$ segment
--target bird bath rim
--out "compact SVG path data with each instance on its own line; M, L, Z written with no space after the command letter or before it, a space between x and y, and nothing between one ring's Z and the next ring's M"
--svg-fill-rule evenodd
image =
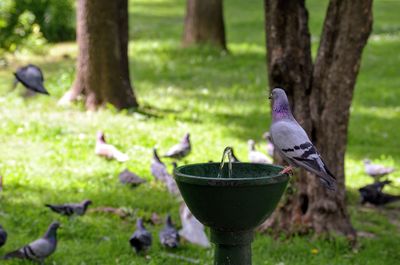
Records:
M181 172L188 168L199 167L199 168L213 165L219 167L220 163L214 162L210 162L206 163L197 163L180 166L174 169L174 178L182 182L198 185L225 186L250 186L271 184L283 182L288 181L290 175L286 174L280 174L278 170L278 172L273 172L270 174L265 174L265 176L257 177L234 177L230 178L220 177L211 177L195 175L190 174ZM259 167L278 168L282 170L284 167L277 165L260 163L242 162L233 162L232 165L242 165L246 166L253 165ZM259 175L258 173L253 175Z

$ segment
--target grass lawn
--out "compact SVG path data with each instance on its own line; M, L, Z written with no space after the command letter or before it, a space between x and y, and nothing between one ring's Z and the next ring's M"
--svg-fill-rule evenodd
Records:
M0 171L4 178L4 190L0 195L0 223L7 229L9 236L7 244L0 249L0 255L42 235L52 220L59 220L62 224L57 252L49 258L47 264L167 264L187 264L168 255L168 251L159 246L157 233L161 226L147 226L153 234L154 243L147 257L134 255L127 242L134 229L135 218L121 219L117 216L92 212L83 217L70 220L50 212L42 204L80 201L86 198L93 200L92 208L101 206L124 207L141 216L149 217L153 211L163 216L171 212L174 221L180 226L178 202L170 196L165 187L153 181L150 171L151 148L156 145L162 153L189 131L192 136L193 150L187 162L199 162L220 159L223 148L228 145L234 146L239 159L247 160L247 139L254 138L260 143L259 147L265 150L260 135L270 127L269 103L266 99L266 67L262 1L225 0L225 15L229 53L221 52L208 47L180 49L185 0L132 0L130 4L130 53L131 74L141 107L141 113L117 112L110 107L95 113L85 112L81 104L65 107L57 106L57 101L72 84L75 72L76 45L72 43L50 45L46 55L17 54L6 67L0 68ZM310 236L276 240L264 235L257 235L253 247L255 265L270 264L399 264L400 256L400 208L396 204L380 209L361 207L358 203L358 187L371 181L363 172L362 159L366 157L389 166L400 168L400 88L400 19L400 1L378 0L374 4L374 30L364 54L351 112L346 163L346 181L352 222L357 230L370 233L372 237L360 237L360 248L350 251L344 238L325 240ZM25 99L19 96L23 88L8 94L12 81L12 70L28 62L43 66L46 81L45 85L52 95ZM104 130L109 141L128 153L130 160L123 164L113 161L107 161L94 155L95 135L97 130ZM316 50L327 1L308 1L314 50ZM198 259L200 264L211 264L213 251L185 243L172 254ZM116 175L126 167L147 179L148 183L135 189L121 186ZM398 194L400 186L400 170L390 177L394 184L386 190ZM1 264L30 264L18 261L2 262Z

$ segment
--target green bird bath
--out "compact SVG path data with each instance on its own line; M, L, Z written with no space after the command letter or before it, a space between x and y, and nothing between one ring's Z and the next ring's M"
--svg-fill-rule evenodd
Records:
M183 198L193 215L202 223L211 228L211 242L215 243L214 265L252 265L251 245L255 228L268 218L276 207L286 187L289 178L288 174L278 174L284 168L268 164L246 163L232 163L232 169L230 178L228 178L228 163L222 169L222 177L217 177L220 170L220 163L203 163L181 166L175 169L174 173L176 181Z

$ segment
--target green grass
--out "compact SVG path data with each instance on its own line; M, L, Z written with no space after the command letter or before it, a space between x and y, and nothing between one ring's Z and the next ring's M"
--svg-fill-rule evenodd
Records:
M189 130L192 134L193 152L188 158L188 162L218 160L224 147L228 145L234 146L239 157L246 161L248 139L253 138L261 143L261 134L270 127L269 104L266 98L266 75L262 1L247 2L236 0L225 0L225 14L229 53L220 52L209 47L180 48L180 41L183 28L184 1L172 0L136 0L130 2L130 58L132 79L141 105L141 113L117 112L110 107L95 113L85 111L80 103L67 108L58 106L56 102L71 85L74 77L76 52L76 44L69 43L50 46L48 55L18 54L9 61L9 66L0 69L0 172L5 178L0 207L0 222L9 232L9 242L0 249L1 255L41 235L52 220L61 220L63 227L59 234L60 241L57 251L49 260L49 264L186 264L168 256L168 252L159 246L157 232L161 227L147 225L153 233L155 242L147 257L137 256L130 249L127 241L134 228L134 217L123 220L108 214L90 213L83 217L72 220L55 215L42 206L47 202L79 201L87 197L94 201L93 207L108 206L137 209L137 215L148 217L154 211L163 216L169 211L179 226L178 202L170 196L164 187L152 181L149 169L152 147L156 146L163 152ZM360 238L360 248L350 251L344 238L325 240L311 236L275 239L258 234L253 246L255 264L397 264L400 258L398 212L396 205L381 209L374 209L358 206L357 188L371 181L363 172L362 159L367 156L375 161L400 168L399 119L400 77L398 73L400 42L400 3L393 1L374 1L375 20L373 33L365 51L352 105L346 161L346 179L351 217L356 229L374 234L375 238ZM22 99L17 91L8 94L12 81L12 70L28 61L43 66L46 80L45 85L53 96ZM104 130L111 142L129 154L130 160L126 164L100 159L93 154L96 130ZM310 24L315 50L327 2L314 0L307 3L310 10ZM129 189L118 184L117 174L126 167L150 181L136 189ZM199 259L200 264L211 264L212 251L185 243L174 254ZM400 173L396 172L390 177L396 184L387 190L397 194L400 186ZM4 264L26 264L16 260Z

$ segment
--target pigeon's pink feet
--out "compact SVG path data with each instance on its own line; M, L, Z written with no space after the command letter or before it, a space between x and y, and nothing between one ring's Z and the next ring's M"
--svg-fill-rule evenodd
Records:
M293 175L293 170L292 166L287 166L289 167L285 167L281 172L278 173L281 174L286 174Z

